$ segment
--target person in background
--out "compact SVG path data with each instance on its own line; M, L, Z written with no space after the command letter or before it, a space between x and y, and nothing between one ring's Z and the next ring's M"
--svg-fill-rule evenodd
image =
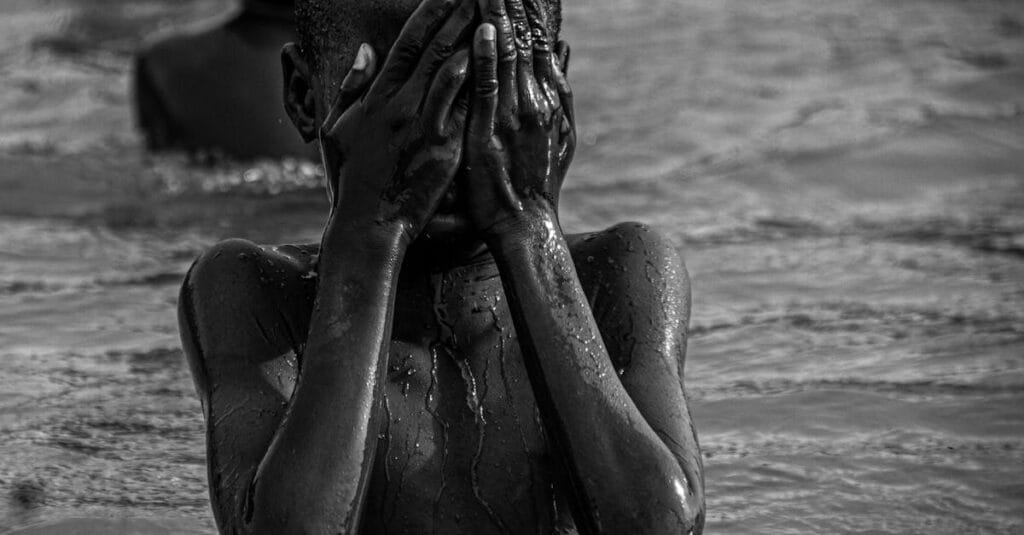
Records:
M134 91L137 122L144 135L147 148L154 151L171 150L218 153L244 159L259 157L317 157L316 147L303 141L295 131L280 105L283 83L281 71L280 52L283 45L295 40L294 0L243 0L240 12L222 24L202 30L177 34L157 41L140 52L135 58Z

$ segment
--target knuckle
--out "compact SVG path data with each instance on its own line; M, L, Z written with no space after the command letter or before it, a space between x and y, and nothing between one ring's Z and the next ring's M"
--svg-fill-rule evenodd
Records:
M400 41L395 44L393 52L395 58L400 61L405 62L411 61L418 57L419 53L423 46L422 42L418 38L408 37Z
M517 42L530 43L533 39L533 31L525 20L515 20L512 24L515 37Z
M506 10L504 0L489 0L487 3L487 13L494 17L502 17L506 16Z
M497 94L499 89L499 84L496 79L488 77L481 77L477 79L475 86L476 93L481 96L493 96Z
M551 41L547 30L543 27L533 26L531 29L531 37L535 44L547 47L549 50L551 47Z
M456 86L461 85L467 76L467 72L463 69L445 69L442 74L442 82L444 86L450 88Z
M493 73L496 72L497 63L495 57L491 56L479 56L475 62L475 68L480 74L484 74L484 77L493 77Z
M427 20L438 20L446 16L449 11L453 8L458 0L438 0L431 5L425 10Z
M464 63L459 62L457 63L449 63L444 66L438 74L441 78L442 83L448 86L459 84L468 76L468 68Z
M435 71L443 65L446 61L448 56L442 51L431 48L422 57L418 68L424 70L429 73Z
M393 132L404 130L413 122L411 116L407 113L398 113L387 121L389 129Z
M431 45L427 50L425 56L435 61L441 60L442 61L446 59L452 55L454 51L454 46L452 43L445 41L441 42L435 41Z
M438 124L427 131L427 137L431 144L436 145L441 145L447 142L448 137L444 127L442 124Z
M511 41L507 43L503 43L498 58L500 63L509 63L514 62L518 55L515 45Z

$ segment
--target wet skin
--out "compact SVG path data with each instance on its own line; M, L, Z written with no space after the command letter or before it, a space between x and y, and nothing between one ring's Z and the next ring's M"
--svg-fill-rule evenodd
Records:
M248 533L319 532L501 533L505 532L668 533L700 532L703 524L703 479L699 449L682 385L690 298L686 272L671 243L644 226L626 223L592 235L564 236L557 221L557 193L572 156L575 136L564 46L554 46L541 10L531 2L425 0L412 15L378 71L373 52L363 47L330 107L317 103L325 85L292 48L285 51L286 105L300 133L320 140L336 203L319 246L260 247L240 240L221 243L197 261L183 285L180 312L183 340L206 414L211 498L221 531Z

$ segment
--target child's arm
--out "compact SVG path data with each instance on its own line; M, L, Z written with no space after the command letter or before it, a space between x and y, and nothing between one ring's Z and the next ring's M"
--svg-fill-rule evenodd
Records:
M368 93L341 114L336 124L324 124L321 142L328 162L337 162L341 188L321 244L318 288L307 341L296 386L288 411L251 485L249 498L242 514L250 531L262 533L353 533L358 527L375 454L397 280L405 251L435 211L460 162L466 106L453 104L468 73L468 51L452 52L475 14L473 0L428 0L419 7L404 28ZM360 68L369 66L366 48L349 76L369 78ZM424 100L424 113L414 114Z
M567 474L576 524L582 533L685 533L701 527L703 509L703 488L699 452L686 408L681 379L688 301L682 288L686 275L674 254L650 256L667 275L661 296L637 295L636 309L659 307L666 313L636 315L660 321L650 340L639 340L630 356L633 391L628 390L614 367L582 287L556 215L557 194L573 152L575 138L571 94L548 36L542 8L531 2L489 0L483 17L498 28L496 41L486 24L478 33L474 42L475 106L471 109L467 154L471 215L496 258L531 382L548 436ZM513 36L513 29L532 28L533 43L527 31ZM652 304L651 297L666 299Z

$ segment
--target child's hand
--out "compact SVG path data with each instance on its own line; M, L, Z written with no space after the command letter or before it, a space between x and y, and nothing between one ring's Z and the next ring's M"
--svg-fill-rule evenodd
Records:
M470 217L485 237L498 235L536 215L556 215L558 193L574 153L575 133L571 91L565 77L568 48L563 41L553 48L544 8L532 0L508 0L508 11L503 0L481 0L484 23L477 29L473 46L474 92L469 121L466 150L466 185Z
M334 201L332 224L352 225L357 229L368 229L375 225L402 232L410 243L434 214L461 161L468 101L460 92L468 74L469 50L456 48L467 33L475 12L473 0L426 0L417 9L406 24L384 63L381 73L364 95L359 98L376 65L369 45L362 45L352 68L342 84L336 104L325 120L320 135L326 165L339 167L340 185Z

